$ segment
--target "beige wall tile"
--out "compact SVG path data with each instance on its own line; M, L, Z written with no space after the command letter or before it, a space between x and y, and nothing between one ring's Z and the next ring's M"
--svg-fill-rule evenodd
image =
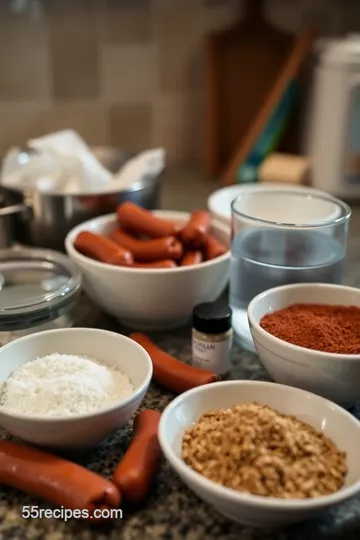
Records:
M150 45L128 46L116 46L110 45L103 47L101 56L102 70L101 76L102 84L102 96L107 102L124 103L138 103L151 102L155 91L156 73L156 56L154 47Z
M151 0L105 0L106 8L105 22L106 42L113 44L131 44L148 43L152 37L152 19Z
M51 105L30 103L8 104L0 103L0 153L4 153L11 145L24 145L30 138L44 135L51 132L69 128L76 131L90 144L97 145L108 144L106 108L101 106L97 101L91 102L78 102L73 103L68 102Z
M164 95L156 99L154 107L153 136L153 146L161 146L165 148L167 152L167 160L171 163L179 163L193 160L197 160L201 157L202 145L202 108L200 98L196 95L178 95Z
M204 0L203 4L202 27L204 32L220 31L233 24L238 19L243 18L245 10L244 4L244 0Z
M285 2L282 0L276 0L267 4L266 16L270 22L285 31L294 33L298 32L302 24L302 14L299 2Z
M32 137L40 136L44 133L43 128L43 119L46 109L46 105L31 103L8 103L0 102L0 154L4 154L11 146L19 146L23 145Z
M46 28L43 17L33 18L28 15L13 14L5 7L1 7L0 13L0 101L35 100L46 100L49 96L48 52Z
M169 92L187 92L196 90L200 83L200 69L202 45L202 15L201 6L196 2L192 4L185 2L189 7L185 7L182 3L173 2L160 7L155 14L155 32L154 39L158 49L158 74L160 91Z
M333 33L341 34L346 32L359 32L360 28L360 6L358 2L349 5L346 9L342 9L340 2L336 5L329 11L328 16L329 21L328 24L330 33L331 29L334 29Z
M0 152L4 152L10 144L24 144L28 138L59 129L74 128L91 144L111 143L139 151L154 145L163 145L167 149L170 162L180 162L200 158L202 142L202 111L198 97L201 84L202 45L205 32L230 25L243 11L239 0L41 0L46 15L14 14L0 1L0 139ZM324 34L360 30L359 8L352 4L347 4L334 0L266 0L266 14L274 24L292 31L315 18Z
M143 104L121 105L121 104L109 106L110 140L112 145L120 147L127 150L141 151L151 147L152 117L152 109L151 105L145 103Z
M97 0L50 0L46 3L49 28L53 97L58 100L84 98L93 98L98 97L99 80L98 63L98 47L97 43L99 35L99 10L102 4Z
M88 144L99 145L108 144L107 129L107 114L106 107L102 105L96 100L93 101L59 102L50 107L43 116L43 125L45 133L65 129L72 129L76 131L85 139Z

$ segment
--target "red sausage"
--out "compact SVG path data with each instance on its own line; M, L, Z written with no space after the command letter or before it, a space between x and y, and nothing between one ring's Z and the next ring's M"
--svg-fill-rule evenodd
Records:
M183 245L173 236L148 240L141 240L134 237L121 230L114 230L111 235L111 239L120 246L130 251L137 262L146 261L155 261L167 259L181 259L183 252Z
M198 250L193 250L195 251L188 251L184 256L181 261L180 266L186 266L199 264L204 261L203 260L203 254L202 252Z
M144 410L135 417L133 428L133 438L131 443L123 458L114 473L112 480L119 489L124 498L129 502L134 504L138 504L144 500L148 494L151 485L160 467L162 454L158 439L158 427L161 416L159 412L152 410Z
M154 215L150 212L142 208L131 202L125 202L117 207L117 217L121 227L131 232L141 235L147 236L151 238L161 238L176 235L180 228L177 224L160 218Z
M189 221L181 231L180 236L186 246L195 249L201 248L205 242L205 238L210 228L211 219L209 213L201 210L197 210L192 213Z
M195 387L221 380L220 377L214 372L188 365L178 360L165 352L155 345L146 335L139 333L132 333L129 337L141 345L147 351L151 358L153 366L153 379L161 385L177 393L181 393Z
M132 267L137 268L174 268L178 265L172 260L161 260L159 261L150 262L144 263L133 263Z
M218 257L225 254L228 250L225 246L212 235L208 234L206 237L204 247L206 260L210 260Z
M91 232L89 231L83 231L79 233L74 242L74 246L78 251L87 256L89 256L101 262L113 265L124 266L130 266L134 261L133 256L131 252L121 247L111 240L107 238Z
M26 446L3 439L0 443L0 484L15 488L36 496L68 509L75 510L87 510L90 517L96 509L119 508L121 501L121 496L119 490L114 484L91 471L71 462L35 448Z

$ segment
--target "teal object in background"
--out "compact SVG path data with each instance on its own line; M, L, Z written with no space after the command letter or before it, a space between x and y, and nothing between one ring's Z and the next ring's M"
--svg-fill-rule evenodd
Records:
M299 87L297 81L293 80L288 86L282 98L273 112L253 149L249 154L247 159L239 168L236 175L236 179L237 183L249 183L256 182L258 178L257 170L265 158L277 148L285 130L286 125L295 102L299 94Z
M236 182L239 183L256 183L258 179L258 165L256 162L254 163L245 162L247 163L243 165L238 169L236 177Z

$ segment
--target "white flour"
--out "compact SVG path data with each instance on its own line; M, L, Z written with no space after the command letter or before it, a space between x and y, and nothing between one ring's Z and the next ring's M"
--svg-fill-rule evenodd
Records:
M116 368L104 365L96 361L75 356L55 353L26 363L15 370L5 382L2 387L0 405L3 410L17 414L57 417L70 416L94 412L111 405L134 392L134 388L129 378Z

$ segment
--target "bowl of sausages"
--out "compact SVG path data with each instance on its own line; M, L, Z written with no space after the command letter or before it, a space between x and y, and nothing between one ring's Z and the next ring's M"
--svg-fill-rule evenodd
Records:
M150 212L130 202L124 202L118 206L116 213L90 220L74 228L65 239L66 252L82 273L84 290L96 305L128 327L144 330L168 329L181 326L189 320L195 305L216 300L227 286L230 255L230 227L213 220L208 212L198 210L192 213L159 210Z

